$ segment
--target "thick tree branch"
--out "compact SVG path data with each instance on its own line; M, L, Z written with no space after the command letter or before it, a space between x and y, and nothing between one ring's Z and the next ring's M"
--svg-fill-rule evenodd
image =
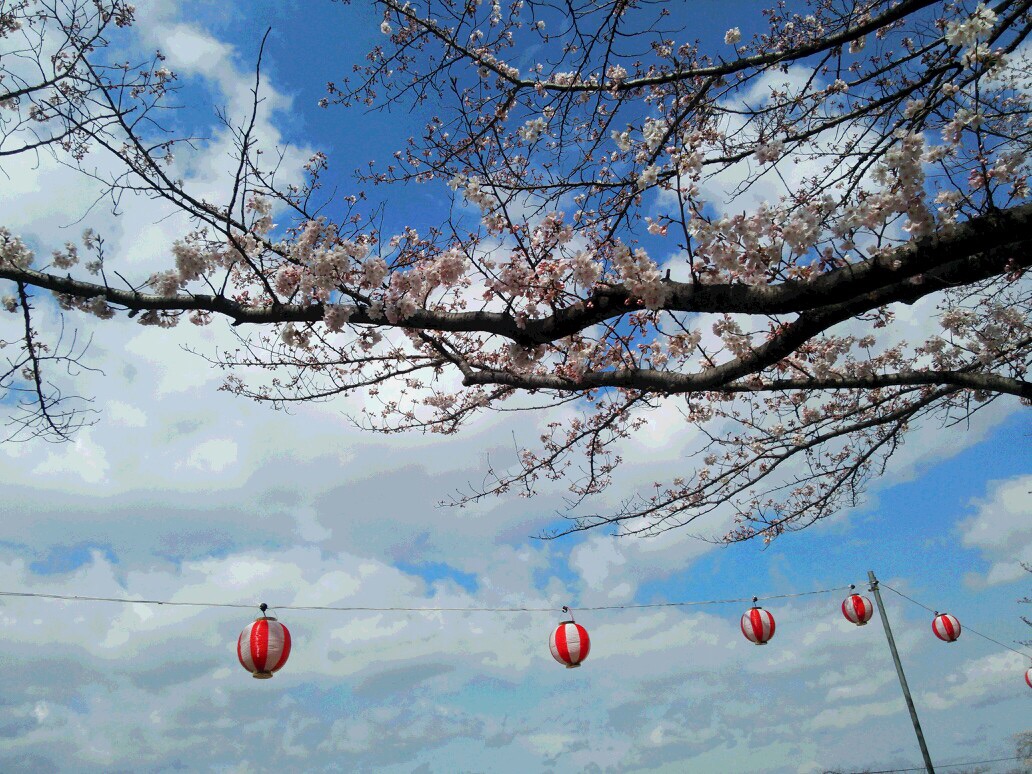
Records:
M790 280L774 285L667 283L671 294L662 307L663 311L773 315L826 310L838 322L848 308L853 315L895 302L912 303L923 296L956 285L973 282L1032 265L1032 239L1024 235L1032 232L1032 204L984 215L896 249L874 259L836 269L813 280ZM513 314L486 311L455 312L418 309L394 327L441 332L472 332L499 335L526 346L559 340L597 323L645 308L626 288L616 286L595 291L591 297L521 326ZM196 294L165 296L120 289L8 264L0 264L0 277L81 299L101 298L132 311L203 311L226 317L236 325L321 321L325 314L324 304L247 305L223 296ZM392 324L369 308L357 307L350 315L351 324L388 326Z
M782 52L763 53L708 67L676 68L659 74L630 79L614 83L579 83L563 84L547 81L541 82L519 78L492 58L486 58L457 40L455 34L431 19L419 16L409 3L403 3L396 0L381 0L385 6L425 30L459 55L485 68L514 86L528 89L541 88L549 92L628 92L650 87L704 78L727 76L748 70L797 61L833 49L902 19L924 8L937 4L940 0L905 0L894 5L886 12L840 32Z

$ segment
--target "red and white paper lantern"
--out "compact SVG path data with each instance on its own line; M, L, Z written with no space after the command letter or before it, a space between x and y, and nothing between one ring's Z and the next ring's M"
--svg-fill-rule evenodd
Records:
M873 607L872 603L869 599L858 594L852 594L842 602L841 610L846 619L858 626L866 625L873 615Z
M958 620L953 616L949 614L942 614L936 613L932 623L933 633L941 640L948 642L953 642L957 640L961 633L961 626Z
M741 629L744 636L752 642L758 645L763 645L771 639L775 632L775 622L771 613L759 607L754 606L743 614L741 621Z
M1031 689L1032 687L1032 668L1029 668L1025 674L1025 680Z
M254 678L267 679L284 666L289 656L291 647L291 639L288 629L274 618L262 615L244 629L238 639L238 658L242 666L250 672Z
M572 620L568 620L560 623L550 636L549 644L552 656L560 663L564 664L568 668L578 667L582 661L586 659L590 650L590 640L586 629Z

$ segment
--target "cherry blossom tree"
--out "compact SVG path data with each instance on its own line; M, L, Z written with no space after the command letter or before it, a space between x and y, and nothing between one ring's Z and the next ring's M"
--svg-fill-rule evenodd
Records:
M0 165L9 157L52 153L64 163L80 166L94 146L108 147L131 169L134 150L118 139L123 128L134 134L146 125L174 75L156 62L142 71L129 63L103 64L97 54L108 46L110 32L132 25L135 8L122 0L102 2L14 0L0 3ZM35 438L66 440L92 419L89 398L64 392L48 375L48 368L74 374L89 366L81 360L88 343L80 342L74 331L67 334L63 326L54 336L40 335L33 323L32 284L17 277L17 268L31 266L34 256L20 238L0 222L0 266L15 268L13 293L0 296L3 310L18 317L19 336L13 341L0 339L0 394L14 409L5 441ZM68 270L79 262L79 245L70 242L55 252L47 267L51 271ZM88 231L83 238L87 248L96 253L100 262L85 264L89 273L102 275L103 241ZM159 143L146 149L147 157L170 152L170 143Z
M694 40L680 4L625 0L585 3L380 0L382 43L321 102L329 110L419 106L434 113L420 134L359 176L354 194L327 200L321 185L329 160L319 153L309 161L305 186L283 186L256 147L254 116L235 127L239 160L227 200L204 202L166 171L170 137L134 116L154 116L174 76L157 61L144 68L99 69L93 29L130 20L124 3L82 3L93 21L76 24L69 59L27 81L0 80L4 140L19 141L26 125L70 164L89 148L119 157L126 175L104 181L109 192L141 191L169 200L192 217L197 227L174 244L168 270L137 279L111 273L101 239L91 232L40 261L9 230L0 231L0 277L17 287L3 306L24 318L22 343L0 385L34 394L37 410L21 428L65 438L69 428L49 416L30 311L34 294L53 292L65 309L164 327L228 320L241 337L241 349L218 359L228 370L226 389L277 406L359 392L365 396L362 422L373 430L454 433L480 412L565 406L568 416L458 502L514 491L530 495L544 481L561 480L570 491L569 532L611 525L626 535L685 528L711 513L724 540L769 539L852 505L916 426L935 422L951 433L992 400L1032 401L1029 267L1032 215L1029 187L1032 1L1006 0L994 4L924 0L825 0L782 2L716 40ZM621 506L593 514L593 501L613 480L623 439L647 429L653 408L671 406L701 441L683 476L626 497ZM374 189L389 197L418 184L452 199L451 216L421 233L412 225L381 233L366 204ZM0 32L5 43L31 25L40 4L27 1L5 10ZM920 340L904 340L893 321L902 305L918 305L930 318ZM30 32L66 23L56 8Z

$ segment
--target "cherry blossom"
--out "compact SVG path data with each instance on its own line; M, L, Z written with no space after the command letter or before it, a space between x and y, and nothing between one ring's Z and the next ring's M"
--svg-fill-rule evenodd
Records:
M108 193L142 191L170 200L192 219L159 272L133 278L93 231L76 243L41 246L39 262L18 235L0 225L0 272L16 367L0 381L0 389L29 389L24 431L70 437L76 426L56 417L57 397L37 388L45 345L32 321L39 293L54 293L65 310L166 328L231 320L244 342L239 351L217 356L230 373L225 389L275 406L354 392L366 396L359 423L381 431L454 433L485 411L522 408L521 394L568 412L520 441L524 447L458 502L561 482L572 496L567 532L614 524L623 533L649 534L712 521L712 538L768 540L854 504L915 425L938 421L954 431L985 401L1032 401L1029 176L1030 61L1020 51L1025 35L1016 4L869 0L851 4L780 2L736 28L705 41L682 26L664 4L572 9L575 25L547 4L431 2L424 7L382 0L375 20L384 36L360 69L328 88L327 109L433 106L431 118L386 163L375 164L334 201L322 185L331 159L318 151L304 167L305 183L278 187L269 162L243 141L231 198L211 203L169 175L173 136L151 145L118 118L123 110L155 117L179 82L162 61L131 73L74 35L51 71L64 90L42 78L37 91L15 93L0 79L0 137L29 153L37 141L88 175L90 153L111 154L126 171ZM700 440L680 477L619 495L617 508L596 508L596 495L619 485L626 438L647 430L655 406L671 406ZM428 230L403 223L375 226L373 196L437 196L451 214ZM78 16L72 30L132 22L129 5L103 0L63 11ZM895 314L910 307L930 310L925 333L905 341ZM63 20L15 13L4 18L39 36ZM400 388L390 401L379 390L387 383ZM269 380L249 378L261 367L275 373ZM79 67L77 52L97 67Z

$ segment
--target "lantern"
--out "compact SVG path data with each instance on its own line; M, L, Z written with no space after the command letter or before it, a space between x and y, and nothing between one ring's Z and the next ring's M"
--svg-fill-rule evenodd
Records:
M559 662L570 668L579 667L581 662L588 657L590 646L590 640L586 629L571 618L560 623L550 636L549 643L552 656ZM565 606L562 612L569 612Z
M949 614L940 614L936 611L932 626L934 634L941 640L949 643L957 640L961 633L961 626L958 620L953 616Z
M773 616L767 611L755 605L758 598L754 598L754 605L751 609L747 610L741 619L741 629L744 636L752 642L758 645L763 645L773 637L775 630L775 622Z
M275 618L265 615L268 606L263 603L259 606L263 615L243 629L239 637L237 652L240 663L246 669L257 679L268 679L285 664L290 654L291 640L288 629Z
M858 626L866 625L873 615L873 607L872 603L869 599L858 594L853 593L842 602L841 610L846 619Z
M1032 688L1032 668L1029 668L1025 674L1025 679L1030 688Z

